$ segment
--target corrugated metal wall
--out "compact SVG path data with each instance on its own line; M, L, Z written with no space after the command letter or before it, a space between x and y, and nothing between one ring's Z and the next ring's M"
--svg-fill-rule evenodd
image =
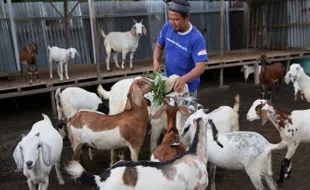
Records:
M143 23L148 30L148 35L141 37L138 48L134 56L134 60L152 58L153 48L156 42L156 38L165 22L165 5L163 1L138 1L140 2L127 1L121 2L108 1L104 2L95 2L96 19L98 32L97 37L99 48L99 62L104 65L106 54L103 45L103 40L98 29L102 29L107 33L113 31L129 31L134 23L133 20L139 21L143 18ZM22 48L35 41L40 43L41 51L37 56L39 68L48 68L48 56L47 45L56 45L60 47L66 47L65 28L64 21L52 6L48 3L37 2L33 3L13 3L13 13L16 24L18 49ZM88 3L80 3L72 13L69 24L70 36L70 46L76 48L79 52L80 56L73 60L73 64L89 64L94 62ZM208 52L219 51L220 33L220 2L196 1L190 1L192 8L192 14L191 22L199 29L207 28L207 44ZM0 20L0 37L1 43L0 48L0 71L5 72L17 71L14 57L14 49L13 45L9 19L7 16L8 9L7 5L0 0L1 5ZM225 50L228 50L227 35L228 23L225 15ZM55 2L54 4L63 15L63 2ZM69 12L77 3L73 1L69 1ZM242 10L230 10L242 13ZM129 54L126 58L129 59Z
M280 49L284 50L288 49L292 50L303 49L310 49L310 8L310 1L306 0L302 0L298 1L294 0L271 0L268 1L253 3L251 7L250 30L250 39L249 43L250 47L258 48L275 49Z

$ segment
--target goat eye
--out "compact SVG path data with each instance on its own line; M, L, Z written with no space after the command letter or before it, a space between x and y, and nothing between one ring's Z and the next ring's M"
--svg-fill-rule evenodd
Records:
M40 148L41 147L40 143L37 148Z

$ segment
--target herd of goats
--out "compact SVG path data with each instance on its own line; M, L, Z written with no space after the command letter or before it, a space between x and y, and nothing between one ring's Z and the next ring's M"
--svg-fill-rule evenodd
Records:
M251 131L239 131L239 107L240 99L239 94L235 95L234 107L222 106L210 112L194 98L190 96L187 85L180 94L173 90L174 83L179 76L173 75L169 77L162 76L165 82L165 94L163 94L163 103L159 105L154 100L153 91L158 82L156 78L143 77L129 78L117 81L108 92L99 84L96 93L77 87L68 87L64 89L57 89L55 95L58 117L56 123L43 113L43 119L35 123L28 134L23 136L22 140L16 146L13 155L18 170L22 171L27 178L28 185L30 190L37 189L44 190L48 188L50 170L54 165L60 186L65 183L60 170L60 164L64 139L69 139L73 152L72 159L65 167L65 171L74 179L82 184L88 184L98 189L131 189L142 190L146 189L205 190L209 184L209 178L212 190L216 190L215 179L216 167L232 170L245 170L255 188L261 190L265 189L261 178L265 180L270 189L275 190L278 186L283 184L284 178L290 177L292 166L292 158L301 141L310 140L310 126L307 119L310 114L310 110L297 110L290 112L285 112L272 105L271 90L268 94L270 99L266 99L263 91L260 99L255 100L246 115L248 121L260 120L263 125L269 120L279 132L282 141L277 144L269 143L261 134ZM268 85L276 83L278 96L280 85L283 78L286 84L293 83L303 97L310 103L310 78L305 73L300 64L293 63L286 72L282 64L275 63L267 64L266 56L262 55L260 59L259 72L262 90ZM90 160L94 159L93 150L111 150L111 164L103 173L96 175L87 172L83 166L83 152L86 148ZM272 150L287 148L287 153L281 163L281 170L276 182L274 181L271 160ZM150 160L139 160L139 153L145 138L150 133ZM126 161L122 150L127 147L130 151L131 161ZM250 66L244 66L242 70L247 78L249 72L254 72ZM105 106L101 99L109 100L109 106ZM158 144L160 135L164 132L163 140ZM152 128L148 133L147 128L148 122Z
M216 190L215 179L216 167L232 170L245 170L255 188L259 190L265 189L262 182L262 177L271 190L275 190L291 173L292 158L301 141L310 140L310 126L307 119L310 115L310 110L298 110L290 112L286 112L279 109L272 104L271 85L276 84L276 94L275 98L279 98L280 86L284 78L286 84L293 83L295 91L295 101L300 96L310 102L310 78L305 73L300 64L293 63L287 72L281 63L268 64L266 55L260 56L259 72L262 97L254 101L247 113L246 117L248 121L260 120L263 125L269 120L279 132L282 141L277 144L269 143L262 135L252 131L239 131L239 107L240 97L236 94L234 106L222 106L210 112L194 98L190 97L187 85L180 94L173 91L174 83L179 76L162 77L165 81L165 93L163 97L163 102L160 106L154 101L152 92L157 81L146 77L140 77L124 79L114 84L109 92L99 85L97 89L97 94L77 87L70 87L63 89L57 89L55 95L58 117L57 122L53 122L47 115L42 114L43 119L35 123L28 134L23 137L14 150L13 156L18 169L26 176L29 189L47 190L49 183L49 174L54 165L60 186L65 183L60 170L60 164L64 139L69 139L73 152L72 161L64 167L67 173L82 184L88 184L100 190L114 189L123 190L131 189L140 190L155 190L159 189L180 190L205 190L210 182L211 190ZM141 21L135 23L130 31L124 32L111 32L107 35L101 31L107 56L106 61L106 69L110 71L109 62L112 53L116 67L120 68L117 59L117 53L122 52L122 68L124 69L125 54L130 53L130 69L134 68L132 61L134 53L138 46L139 37L148 32ZM87 148L90 160L94 159L92 150L111 150L111 164L103 173L96 175L86 172L83 166L83 151ZM50 78L52 78L52 61L58 62L58 75L63 81L63 67L64 65L66 79L69 79L67 63L70 58L74 59L77 52L75 48L64 49L56 46L49 47ZM32 84L32 72L34 72L39 83L39 77L36 58L39 48L38 43L33 43L20 51L21 76L23 80L23 64L28 66L29 83ZM287 153L281 164L281 170L276 183L273 179L273 174L271 160L272 150L287 148ZM139 153L147 134L147 126L149 122L151 126L150 135L150 160L139 160ZM244 65L242 69L246 82L249 75L255 71L254 66ZM122 149L127 147L130 151L131 161L126 161ZM109 104L108 108L101 99L109 99ZM159 137L164 132L163 140L158 144ZM267 85L269 98L264 93ZM207 163L210 167L207 172Z
M125 65L126 55L130 52L130 69L134 69L133 60L133 56L138 46L140 37L143 35L141 34L147 35L147 31L146 27L142 24L143 18L140 22L134 21L135 24L132 27L130 31L122 32L115 31L105 34L103 30L100 30L101 35L104 40L104 47L107 54L106 59L106 70L111 72L110 65L110 58L113 54L113 59L116 67L124 69ZM79 55L78 51L75 48L71 47L67 49L56 46L49 47L49 44L47 48L49 53L48 62L49 60L50 77L52 80L53 76L52 71L54 62L57 66L57 70L60 80L63 81L63 70L65 70L65 76L67 80L69 80L68 69L68 61L71 59L75 59L75 54ZM19 54L19 60L21 71L21 79L24 83L23 71L24 65L27 67L28 73L29 84L32 84L32 78L33 72L36 76L37 82L40 82L37 61L37 57L36 57L39 52L40 47L39 43L32 42L24 48L21 48ZM118 55L120 52L122 55L122 63L120 67L118 60Z

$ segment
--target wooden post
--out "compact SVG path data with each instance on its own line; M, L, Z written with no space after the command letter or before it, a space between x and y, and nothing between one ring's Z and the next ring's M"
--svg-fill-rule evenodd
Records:
M282 18L282 20L283 18L285 22L286 21L286 17L287 11L286 3L283 3L283 1L281 1L281 8L285 9L284 10L284 12ZM284 50L284 36L285 38L284 34L286 29L286 27L282 27L281 33L282 37L281 50Z
M64 18L65 28L66 44L66 48L69 48L70 44L70 39L69 24L68 8L68 0L64 0Z
M258 85L260 83L259 80L259 74L258 65L258 61L255 62L254 73L254 79L255 85Z
M97 31L96 18L96 14L94 6L94 0L88 0L90 12L91 29L92 37L92 41L94 57L94 61L97 67L96 66L97 74L97 78L99 82L101 80L100 73L99 55L99 53L97 35Z
M221 59L223 59L224 51L224 0L221 0L220 11L220 53ZM223 66L220 70L220 87L224 86L223 85L223 69L224 71ZM223 65L223 64L224 63L220 64Z
M56 117L57 115L56 107L55 96L55 91L52 90L50 93L51 101L52 109L53 117Z
M9 14L11 30L13 42L14 52L16 64L16 67L17 71L20 71L19 56L19 50L17 41L16 26L15 21L13 17L13 12L11 0L7 0L8 10L9 8L8 14Z

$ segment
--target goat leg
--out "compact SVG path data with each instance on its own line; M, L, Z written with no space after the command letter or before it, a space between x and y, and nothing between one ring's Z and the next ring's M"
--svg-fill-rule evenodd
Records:
M112 51L114 63L117 68L120 68L120 66L118 62L118 58L117 60L118 56L118 53L113 51L113 53Z
M133 59L134 51L131 51L130 54L130 69L134 70L132 69L134 69L133 63Z
M272 98L271 93L272 89L271 88L271 84L269 84L268 90L268 94L270 102L272 102ZM277 94L275 98L276 100L277 98Z
M122 63L121 68L124 69L125 69L125 65L124 67L125 64L126 56L128 52L127 50L123 50L122 53Z
M29 189L30 190L36 190L36 185L31 181L33 180L29 179L27 181Z
M261 99L265 99L265 86L263 83L261 86Z
M30 86L32 83L32 72L30 68L29 67L28 65L28 78Z
M64 63L66 64L64 65L65 69L66 79L69 80L70 79L68 75L68 61Z
M280 86L281 82L280 81L276 83L276 99L279 99Z
M21 71L20 70L21 76L21 81L24 82L23 71L23 65L24 64L20 63L20 67Z

